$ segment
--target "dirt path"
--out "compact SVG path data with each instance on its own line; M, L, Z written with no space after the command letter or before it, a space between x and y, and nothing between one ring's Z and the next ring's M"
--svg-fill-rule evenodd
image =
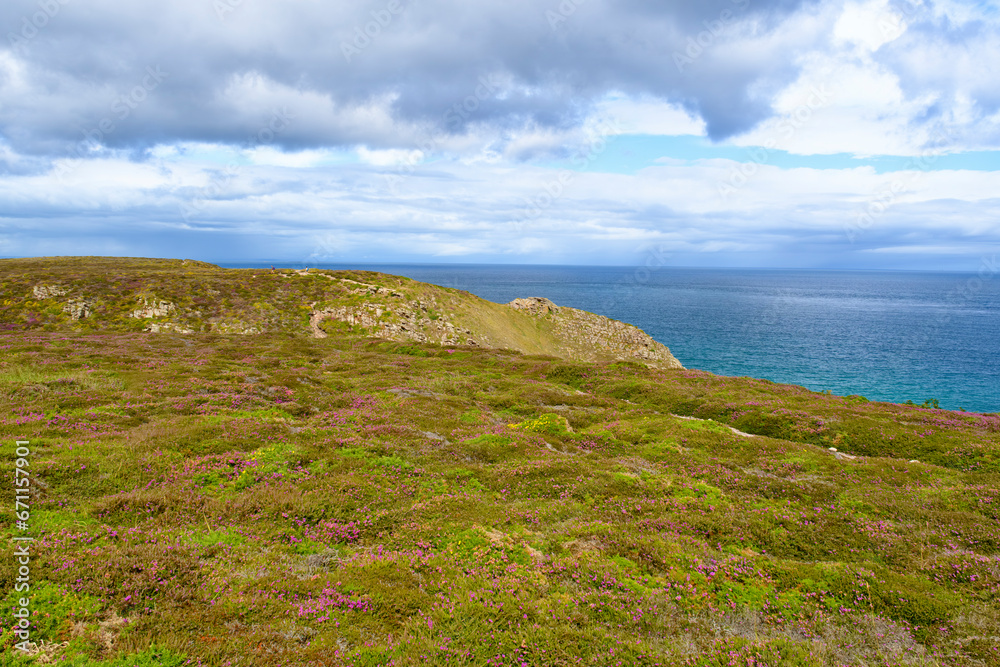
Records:
M711 421L728 429L735 434L744 437L750 438L758 436L744 432L730 426L712 420L700 419L698 418L670 413L670 415L681 419L697 421ZM844 453L832 448L824 448L814 445L816 448L833 454L834 458L838 460L855 460L860 457ZM917 461L909 461L913 463Z

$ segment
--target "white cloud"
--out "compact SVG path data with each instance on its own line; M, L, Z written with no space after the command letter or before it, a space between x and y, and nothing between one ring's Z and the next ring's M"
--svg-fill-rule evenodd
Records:
M335 160L335 152L326 150L307 150L291 152L282 151L271 146L263 146L247 152L249 160L256 165L264 165L299 168L311 168Z
M867 248L860 251L865 253L880 254L923 255L977 255L989 251L986 247L976 244L969 244L960 246L950 245L916 245Z
M222 182L219 167L178 161L174 155L140 164L120 158L87 161L86 167L67 171L57 187L51 175L9 175L0 181L0 198L7 202L5 253L34 255L56 247L42 238L70 235L78 252L104 250L113 238L123 247L142 247L142 240L120 238L122 229L138 237L165 234L186 238L213 238L219 234L240 236L257 257L346 260L363 251L379 257L508 257L528 261L589 256L599 247L604 261L624 261L640 245L661 242L681 252L761 256L807 242L845 256L864 249L871 258L938 247L954 249L940 255L973 254L977 246L997 245L1000 235L995 221L1000 213L1000 172L933 171L878 174L868 167L844 170L784 169L763 165L736 191L723 197L718 189L741 164L727 160L653 166L636 175L574 172L556 189L557 172L528 164L517 166L444 160L420 166L391 193L384 188L383 171L365 163L322 166L281 165L270 162L243 165ZM853 219L896 181L902 182L886 208L852 245L844 232ZM24 234L42 214L49 222L38 242ZM202 201L186 221L180 207ZM526 202L545 202L526 220Z
M834 38L836 44L853 46L864 52L871 52L902 35L906 28L906 16L892 8L888 0L871 0L867 2L849 2L844 6L844 10L834 26Z
M601 119L610 119L619 127L622 134L679 135L705 136L705 122L678 105L644 97L636 99L618 94L609 96L596 105L595 116Z
M424 157L424 153L419 150L405 150L399 149L377 150L372 150L362 146L357 149L357 153L362 162L373 165L380 166L411 165L419 163Z

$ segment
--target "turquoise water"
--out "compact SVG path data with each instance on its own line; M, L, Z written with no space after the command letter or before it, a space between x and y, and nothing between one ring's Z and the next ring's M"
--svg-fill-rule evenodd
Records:
M605 267L437 265L366 265L348 267L381 271L467 291L502 304L519 296L544 296L559 304L583 309L634 324L668 346L684 366L732 376L749 376L796 384L841 395L860 394L872 399L898 402L937 399L944 408L983 412L1000 412L1000 274L895 272ZM337 270L345 265L319 265Z

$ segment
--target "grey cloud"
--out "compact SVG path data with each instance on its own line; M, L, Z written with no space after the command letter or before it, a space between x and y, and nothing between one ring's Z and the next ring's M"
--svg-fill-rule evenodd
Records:
M683 104L705 118L711 137L720 138L748 129L771 113L768 97L757 93L794 78L793 50L805 44L780 42L768 46L767 57L730 51L731 33L741 21L753 20L762 36L803 5L804 0L713 0L709 2L580 0L540 3L533 0L483 0L473 3L456 0L379 0L362 3L284 3L244 0L220 15L207 0L181 0L172 3L50 0L7 0L0 9L6 53L0 52L0 134L16 151L58 155L87 149L81 142L121 148L187 141L242 144L265 127L276 109L287 108L297 118L271 140L285 148L365 144L375 147L413 146L420 127L461 135L474 123L498 129L537 126L566 129L578 125L592 103L610 91L654 96ZM381 101L391 118L380 120L366 108ZM484 77L502 84L477 97ZM698 53L679 69L676 54ZM149 70L166 73L152 88ZM43 3L51 17L35 21ZM364 28L379 34L364 40Z

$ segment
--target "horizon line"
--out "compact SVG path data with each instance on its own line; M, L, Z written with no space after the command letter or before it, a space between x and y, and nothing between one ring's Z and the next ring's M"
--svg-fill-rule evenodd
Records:
M598 264L511 262L439 262L412 260L367 260L359 262L335 261L321 261L313 262L300 260L278 259L215 260L193 257L146 257L131 255L46 255L0 256L0 260L77 258L92 257L145 260L190 260L208 263L224 268L268 268L268 266L243 266L251 264L273 265L277 268L285 268L279 265L320 268L328 266L363 268L367 266L483 267L533 267L542 268L633 269L644 268L644 263L626 264ZM862 273L869 272L894 273L975 274L977 270L940 269L887 268L774 266L722 266L679 264L663 264L647 268L651 270L687 269L710 270L844 272Z

